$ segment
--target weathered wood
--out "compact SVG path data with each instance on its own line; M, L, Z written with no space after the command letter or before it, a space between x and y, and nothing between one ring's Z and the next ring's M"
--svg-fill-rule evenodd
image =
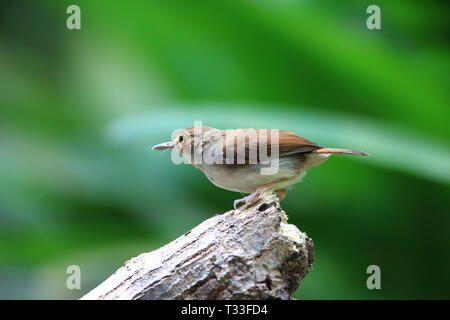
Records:
M276 197L273 193L265 191L259 194L258 201L238 209L210 218L172 242L154 251L142 254L128 261L110 277L81 299L288 299L312 266L313 258L313 245L311 239L301 232L293 225L287 223L287 216L281 209Z

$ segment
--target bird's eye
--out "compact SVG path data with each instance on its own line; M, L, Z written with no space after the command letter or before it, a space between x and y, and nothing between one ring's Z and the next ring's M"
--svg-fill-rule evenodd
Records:
M184 137L183 136L179 136L179 142L181 143L183 141Z

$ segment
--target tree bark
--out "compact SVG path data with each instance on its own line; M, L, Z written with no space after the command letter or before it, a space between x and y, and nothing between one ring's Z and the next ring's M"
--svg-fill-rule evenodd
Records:
M154 251L142 254L128 261L104 282L81 299L237 299L289 299L313 264L313 241L294 226L287 223L287 216L281 208L276 195L268 191L261 191L254 202L237 209L210 218L172 242Z

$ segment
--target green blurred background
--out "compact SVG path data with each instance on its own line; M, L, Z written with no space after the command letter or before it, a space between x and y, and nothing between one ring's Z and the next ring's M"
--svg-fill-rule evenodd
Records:
M447 1L284 0L192 1L2 1L0 7L0 298L61 299L78 298L93 288L131 257L160 247L216 213L228 211L239 194L214 187L201 172L187 165L174 166L168 154L149 150L152 145L168 140L174 129L191 126L196 119L218 128L258 127L291 130L324 146L359 149L371 153L371 157L338 156L312 171L290 192L283 205L293 223L313 238L316 247L314 267L294 295L301 299L387 299L450 298L449 133L449 34ZM66 9L71 3L80 5L82 30L66 29ZM381 6L382 30L368 30L366 9L371 3ZM81 266L81 290L66 290L66 268L70 265ZM381 290L366 289L366 268L373 263L381 268Z

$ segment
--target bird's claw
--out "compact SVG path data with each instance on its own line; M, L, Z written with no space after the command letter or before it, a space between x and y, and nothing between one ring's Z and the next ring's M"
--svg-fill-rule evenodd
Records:
M233 203L235 211L238 207L238 204L242 203L249 204L255 202L255 199L256 193L253 193L240 199L234 200L235 201Z
M235 211L237 208L239 203L245 202L245 197L241 199L238 199L234 200L233 204Z

